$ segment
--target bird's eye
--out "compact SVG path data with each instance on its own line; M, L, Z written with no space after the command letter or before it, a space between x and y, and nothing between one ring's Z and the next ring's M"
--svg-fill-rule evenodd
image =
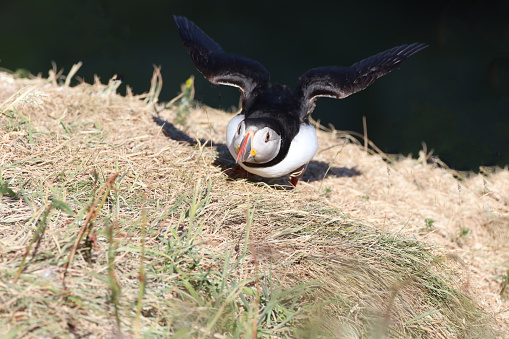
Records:
M237 134L241 135L240 134L241 130L241 125L240 123L238 127Z
M270 139L270 134L268 131L265 137L265 142L268 142Z

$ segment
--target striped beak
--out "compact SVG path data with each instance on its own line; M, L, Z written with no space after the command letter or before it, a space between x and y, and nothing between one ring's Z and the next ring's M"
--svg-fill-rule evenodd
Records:
M246 161L251 154L253 150L252 149L252 141L254 134L253 130L249 130L246 135L242 141L238 151L238 153L236 161L237 163Z

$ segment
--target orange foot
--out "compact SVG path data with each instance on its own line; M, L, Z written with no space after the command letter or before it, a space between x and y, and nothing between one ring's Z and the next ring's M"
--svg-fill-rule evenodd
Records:
M253 178L257 176L247 171L242 167L239 165L238 165L231 169L230 170L232 175L236 177L251 178Z
M290 173L290 182L293 187L296 187L299 181L303 176L308 164L306 164L293 171L295 172Z

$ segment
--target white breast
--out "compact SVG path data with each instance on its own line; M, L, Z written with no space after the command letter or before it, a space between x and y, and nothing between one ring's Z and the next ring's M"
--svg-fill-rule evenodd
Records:
M315 128L309 123L301 124L299 132L294 138L292 142L288 153L284 159L275 165L268 167L248 167L241 163L240 164L246 171L263 177L272 178L280 177L288 174L294 171L303 165L307 164L314 156L316 154L318 147L318 141ZM239 123L244 119L244 115L239 114L230 121L227 128L226 139L228 148L233 157L236 158L237 154L235 147L233 147L233 139Z

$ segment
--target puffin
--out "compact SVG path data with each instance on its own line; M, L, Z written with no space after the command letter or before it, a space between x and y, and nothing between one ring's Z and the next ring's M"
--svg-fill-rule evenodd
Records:
M248 172L266 178L276 178L289 175L291 186L296 187L307 166L318 150L318 142L315 127L310 123L309 118L315 107L315 100L320 97L343 99L366 88L377 79L390 72L408 58L427 47L427 45L418 43L407 44L392 48L358 62L349 67L335 66L314 68L306 72L300 77L295 90L276 83L271 84L269 73L259 62L246 57L225 52L222 47L205 33L193 22L182 16L174 16L181 40L198 71L210 82L215 85L225 85L239 88L241 92L241 111L228 122L226 134L226 144L232 156L241 167Z

